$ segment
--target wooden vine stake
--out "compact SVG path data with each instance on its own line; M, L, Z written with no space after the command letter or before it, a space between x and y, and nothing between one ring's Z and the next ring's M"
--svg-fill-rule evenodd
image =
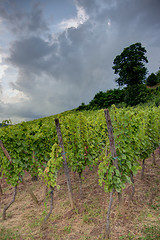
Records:
M34 194L33 192L29 187L23 177L22 179L22 184L23 184L30 195L31 197L38 206L39 204L39 202L37 198Z
M2 196L3 195L3 191L1 185L1 179L0 182L0 196ZM1 171L0 173L0 178L1 176Z
M145 159L143 159L142 164L141 176L141 180L145 179L144 178L145 164Z
M155 154L153 150L152 156L153 160L152 162L155 166L156 164Z
M110 116L109 114L109 110L107 109L105 109L104 112L107 125L108 130L108 134L110 145L110 149L113 160L113 164L119 171L117 156L115 145L114 137L113 132L113 128L111 122ZM113 188L113 190L110 194L110 199L107 213L106 226L106 237L109 238L110 234L110 214L113 201L113 194L115 190ZM119 201L121 198L121 194L119 194Z
M58 138L59 145L62 149L62 156L64 161L63 162L64 170L66 177L68 189L69 197L70 202L72 210L74 207L73 196L71 183L69 171L66 159L66 154L64 148L63 141L62 137L61 130L59 122L59 120L57 117L55 120L56 129Z
M10 206L14 203L17 192L17 184L14 189L13 198L10 203L9 203L4 207L2 215L2 220L4 221L6 218L6 212ZM8 152L4 146L1 140L0 141L0 146L5 155L10 162L11 164L12 162L11 158Z

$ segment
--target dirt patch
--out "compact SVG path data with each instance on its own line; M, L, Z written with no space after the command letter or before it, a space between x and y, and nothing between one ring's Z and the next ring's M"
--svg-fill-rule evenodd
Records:
M71 209L68 197L66 180L62 170L58 177L58 185L60 185L60 190L55 190L54 197L54 209L44 230L41 229L41 225L49 210L49 201L45 197L46 188L42 180L34 181L31 180L31 176L27 173L25 173L25 179L28 185L32 190L38 199L40 204L36 205L23 185L19 184L15 203L7 210L7 218L3 223L0 219L0 234L3 232L11 231L14 237L7 239L16 239L25 240L33 239L38 240L42 239L47 240L77 240L92 239L94 240L103 239L103 235L105 228L106 215L109 199L109 194L104 192L104 189L98 185L98 179L97 168L95 167L92 172L88 169L85 170L83 176L83 198L81 199L79 192L79 184L78 177L75 173L71 173L71 178L75 204L75 210ZM147 159L146 162L145 175L142 181L140 171L135 178L135 194L132 202L130 200L130 196L132 192L132 186L127 185L125 190L123 192L123 205L119 207L117 194L114 194L114 200L111 215L111 240L126 239L137 239L143 236L143 229L146 224L155 225L159 224L160 208L160 165L159 150L155 150L156 160L156 165L153 165L152 158ZM1 185L4 193L0 198L0 212L2 217L3 207L12 199L13 193L13 188L8 185L3 178Z

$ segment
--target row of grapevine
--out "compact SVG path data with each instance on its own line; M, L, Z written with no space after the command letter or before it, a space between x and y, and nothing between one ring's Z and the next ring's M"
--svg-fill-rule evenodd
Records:
M127 182L131 182L134 176L140 167L139 160L144 160L157 148L160 142L160 107L132 108L118 109L113 105L110 112L114 135L116 152L116 160L118 163L118 169L114 164L114 158L111 153L106 122L103 110L90 112L67 114L58 116L60 122L65 152L64 152L69 168L73 171L78 173L81 186L81 197L83 196L82 187L82 176L84 169L88 166L92 168L93 165L98 165L99 181L100 186L104 183L105 191L111 192L114 191L121 193ZM58 144L58 140L54 118L49 118L41 119L30 122L26 122L12 126L3 127L0 131L0 137L13 162L8 161L7 157L1 152L0 164L1 168L2 176L5 175L6 181L14 187L22 180L25 171L29 172L33 177L39 175L43 177L46 183L53 188L57 185L56 181L58 172L62 166L64 161L61 152L62 151Z

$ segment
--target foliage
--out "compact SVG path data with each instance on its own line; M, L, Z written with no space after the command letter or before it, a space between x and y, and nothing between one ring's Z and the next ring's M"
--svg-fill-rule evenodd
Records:
M114 73L117 74L119 74L119 78L115 81L117 82L119 86L128 85L126 86L131 86L136 84L140 84L140 85L144 83L145 78L147 71L146 66L145 68L144 63L147 63L148 61L146 56L145 55L146 51L144 47L141 46L141 43L135 43L126 48L124 48L123 52L115 58L113 63L114 65L112 68L114 69Z
M47 165L44 171L43 172L42 168L39 168L39 176L44 178L44 180L48 186L52 186L53 187L57 186L56 182L57 178L57 175L60 168L62 167L63 163L63 159L61 155L62 149L57 145L59 144L55 143L52 148L52 151L50 155L51 158L50 159L47 163Z
M122 188L124 188L126 182L131 182L131 174L135 175L140 167L138 161L140 159L144 159L148 157L157 147L160 141L159 132L160 128L160 124L159 120L160 116L160 108L151 108L147 107L144 109L140 107L136 108L118 109L113 106L111 110L111 117L114 133L116 147L119 171L114 167L112 158L109 150L103 152L103 154L99 160L101 161L99 165L99 182L101 186L103 182L106 191L112 191L114 188L117 192L121 192ZM108 141L105 145L109 146Z
M98 156L100 152L103 148L104 147L104 143L102 143L102 139L103 141L105 137L105 133L102 138L102 136L103 130L100 135L95 124L96 120L97 122L96 115L94 121L92 117L86 116L86 114L79 113L75 115L66 116L63 121L62 128L64 145L66 152L66 154L70 168L75 172L82 174L83 170L88 166L93 166L94 162L94 159ZM94 133L96 132L97 134Z
M115 74L119 74L119 78L116 79L116 83L117 82L119 86L126 86L125 95L125 100L124 100L127 105L133 106L146 101L146 96L145 98L146 91L147 91L143 85L144 84L147 71L147 69L144 64L148 62L147 58L145 55L146 51L144 47L141 46L141 43L135 43L126 48L124 48L123 52L115 58L113 64L115 65L111 68L113 68Z
M85 110L95 110L104 108L108 108L109 107L113 104L117 105L118 104L124 101L125 91L124 89L112 89L114 90L109 90L105 92L103 92L101 91L94 96L93 100L90 101L88 105L85 105L83 102L77 109L78 111Z
M157 82L159 83L160 82L160 70L159 70L156 72L156 76L157 76ZM159 68L160 69L160 68Z
M156 74L152 73L148 76L148 77L146 81L147 86L153 86L157 84L158 82L158 76Z
M110 191L114 189L119 192L124 188L126 183L131 181L131 174L135 174L139 168L138 159L143 159L148 157L156 148L160 141L160 107L151 106L151 107L124 108L122 109L112 106L110 112L114 133L119 169L116 169L113 164L113 159L110 153L109 142L106 123L103 110L95 111L89 111L81 113L77 112L70 114L59 115L60 122L66 157L71 170L81 174L87 166L91 167L96 164L99 164L99 182L101 186L104 182L105 190ZM53 117L35 121L24 123L13 126L8 126L0 129L0 136L12 159L12 163L5 157L1 150L0 164L2 173L4 174L8 183L14 186L20 181L25 171L30 172L31 175L40 174L48 184L53 187L56 186L56 179L58 171L63 164L63 160L61 154L61 150L58 145L57 135Z
M125 91L125 95L124 102L125 102L127 106L133 106L138 105L138 104L147 102L147 99L148 101L150 94L149 96L149 92L148 90L144 84L138 85L134 84L136 85L128 86Z

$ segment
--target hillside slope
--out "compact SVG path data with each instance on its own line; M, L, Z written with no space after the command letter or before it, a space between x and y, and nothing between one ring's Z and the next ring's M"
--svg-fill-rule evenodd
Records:
M97 167L95 167L92 172L88 169L84 170L83 190L84 194L84 198L80 200L79 191L79 187L78 176L72 172L71 177L75 202L76 206L74 210L70 209L67 190L66 180L62 169L58 179L58 183L60 186L60 190L55 190L54 199L54 209L52 214L45 229L41 229L42 222L49 209L49 199L45 200L45 185L41 180L35 181L31 181L31 176L26 172L25 177L28 186L32 189L40 201L40 205L37 207L26 191L26 190L21 183L18 187L18 192L15 203L10 207L7 213L7 218L4 222L0 221L0 240L6 240L12 239L21 240L33 239L38 240L42 239L45 240L81 240L90 239L94 240L103 239L103 234L105 226L106 214L109 198L109 194L104 192L103 188L99 187L98 180ZM125 189L123 194L124 200L122 207L118 206L117 196L115 194L111 217L111 240L125 239L148 240L156 240L160 239L160 158L159 149L155 150L156 160L156 165L152 165L152 158L147 159L144 180L141 180L140 171L135 178L135 187L136 191L133 201L130 201L131 186L130 185ZM4 193L0 200L0 210L1 216L3 207L12 199L13 189L6 183L4 178L2 181L2 188Z

